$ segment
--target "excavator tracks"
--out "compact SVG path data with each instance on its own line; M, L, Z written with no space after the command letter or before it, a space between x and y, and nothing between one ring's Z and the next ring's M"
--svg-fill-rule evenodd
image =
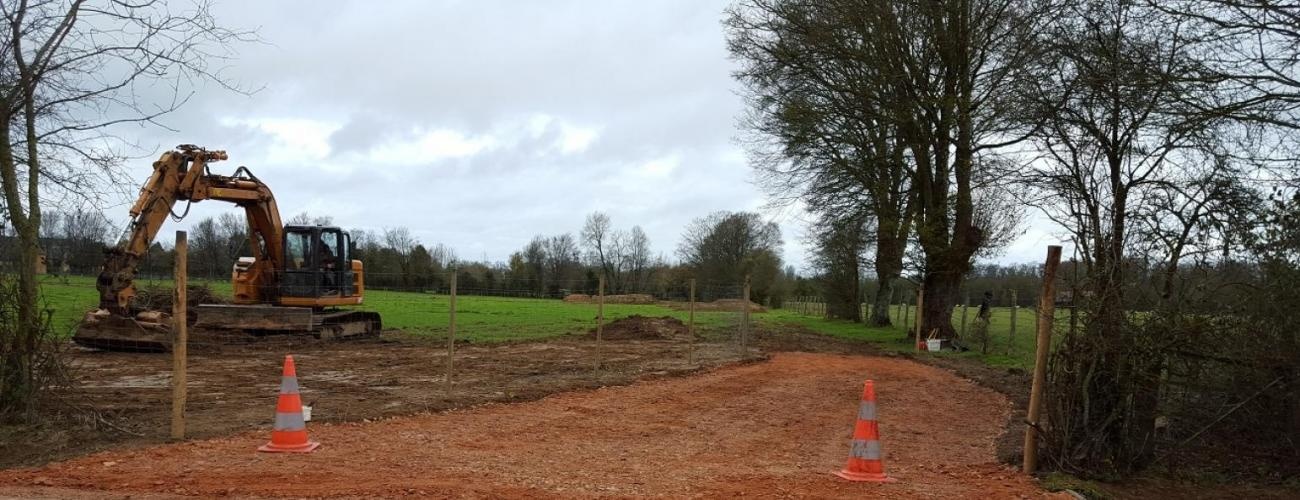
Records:
M382 330L382 322L378 313L367 311L341 310L317 310L305 308L253 305L204 304L197 307L197 320L192 326L192 342L227 344L243 344L274 336L310 337L327 341L378 336ZM144 313L132 318L119 317L100 310L88 314L73 336L73 341L82 346L104 350L138 352L170 352L173 339L169 316L154 312Z

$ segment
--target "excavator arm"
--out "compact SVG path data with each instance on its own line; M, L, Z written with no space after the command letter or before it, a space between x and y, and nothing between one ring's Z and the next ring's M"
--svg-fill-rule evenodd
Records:
M191 203L210 199L231 202L245 209L254 264L249 271L249 280L254 286L272 282L275 270L283 267L283 228L277 205L270 189L244 167L239 167L232 176L210 174L209 164L227 159L227 153L218 150L210 151L191 145L182 145L164 154L153 164L154 170L130 211L132 219L126 233L116 246L106 250L106 256L102 270L97 280L101 308L119 316L130 316L130 303L135 294L134 281L139 265L168 216L174 216L173 207L180 201ZM271 287L251 286L252 293L267 293ZM236 297L243 302L256 302L263 297Z

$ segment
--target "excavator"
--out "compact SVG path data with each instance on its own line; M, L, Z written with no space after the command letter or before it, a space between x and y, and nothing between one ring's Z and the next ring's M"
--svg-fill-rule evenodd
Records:
M283 226L275 199L269 187L242 165L230 176L210 173L210 164L229 159L225 151L205 149L194 145L183 145L164 153L153 165L153 172L130 210L131 224L117 245L105 250L105 259L96 283L99 296L99 308L87 314L72 338L79 345L108 350L169 351L172 339L169 312L142 310L133 303L136 293L134 282L138 267L168 215L179 221L189 210L189 204L205 200L227 201L245 209L252 257L240 257L231 270L233 296L230 304L199 304L194 329L252 336L271 334L302 334L324 339L377 335L383 327L378 313L337 308L363 304L364 276L362 261L351 259L350 235L336 227L296 225ZM185 201L185 210L177 217L173 206Z

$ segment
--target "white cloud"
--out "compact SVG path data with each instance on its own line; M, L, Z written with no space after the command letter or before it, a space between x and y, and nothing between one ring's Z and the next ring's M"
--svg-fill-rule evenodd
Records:
M340 123L293 117L247 118L223 117L218 122L225 127L246 127L260 131L270 136L273 144L265 152L267 162L283 162L300 161L306 159L324 159L331 155L329 136L342 127Z
M217 20L233 28L257 27L265 43L241 46L226 71L232 79L263 91L247 96L209 88L200 89L190 104L165 121L180 132L155 129L122 134L145 144L193 143L229 149L233 163L246 164L273 188L285 216L305 210L324 215L349 228L409 227L427 243L446 243L467 258L503 260L535 234L577 233L587 212L607 210L618 227L644 226L655 252L671 256L689 220L717 210L759 210L765 195L755 184L743 150L734 143L736 118L744 112L719 20L730 0L666 0L659 2L386 2L381 10L359 1L322 8L304 0L294 2L219 3ZM806 253L801 209L796 207L764 214L782 225L786 260L802 269ZM1057 242L1048 223L1044 231L1029 231L999 261L1041 261L1044 244ZM227 205L205 203L188 222L211 210L235 210ZM129 167L141 182L150 171L148 161Z
M677 169L681 162L680 156L676 154L653 159L643 163L639 169L649 177L666 177L670 175Z
M447 159L470 157L496 145L498 141L493 136L472 136L459 131L447 129L436 129L417 132L412 138L403 140L392 140L374 148L363 156L365 160L381 165L418 165L427 164Z
M597 130L593 128L587 128L564 124L562 127L562 136L560 144L560 151L565 154L574 154L586 151L599 134Z

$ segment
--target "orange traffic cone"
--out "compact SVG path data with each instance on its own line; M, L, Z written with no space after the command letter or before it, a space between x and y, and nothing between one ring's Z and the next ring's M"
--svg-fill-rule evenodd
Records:
M876 399L873 380L866 380L851 444L850 455L843 470L835 474L851 481L893 482L896 480L884 474L876 415Z
M258 451L267 452L306 453L314 451L321 444L308 439L293 359L291 355L286 355L283 369L283 373L274 426L270 442L258 448Z

